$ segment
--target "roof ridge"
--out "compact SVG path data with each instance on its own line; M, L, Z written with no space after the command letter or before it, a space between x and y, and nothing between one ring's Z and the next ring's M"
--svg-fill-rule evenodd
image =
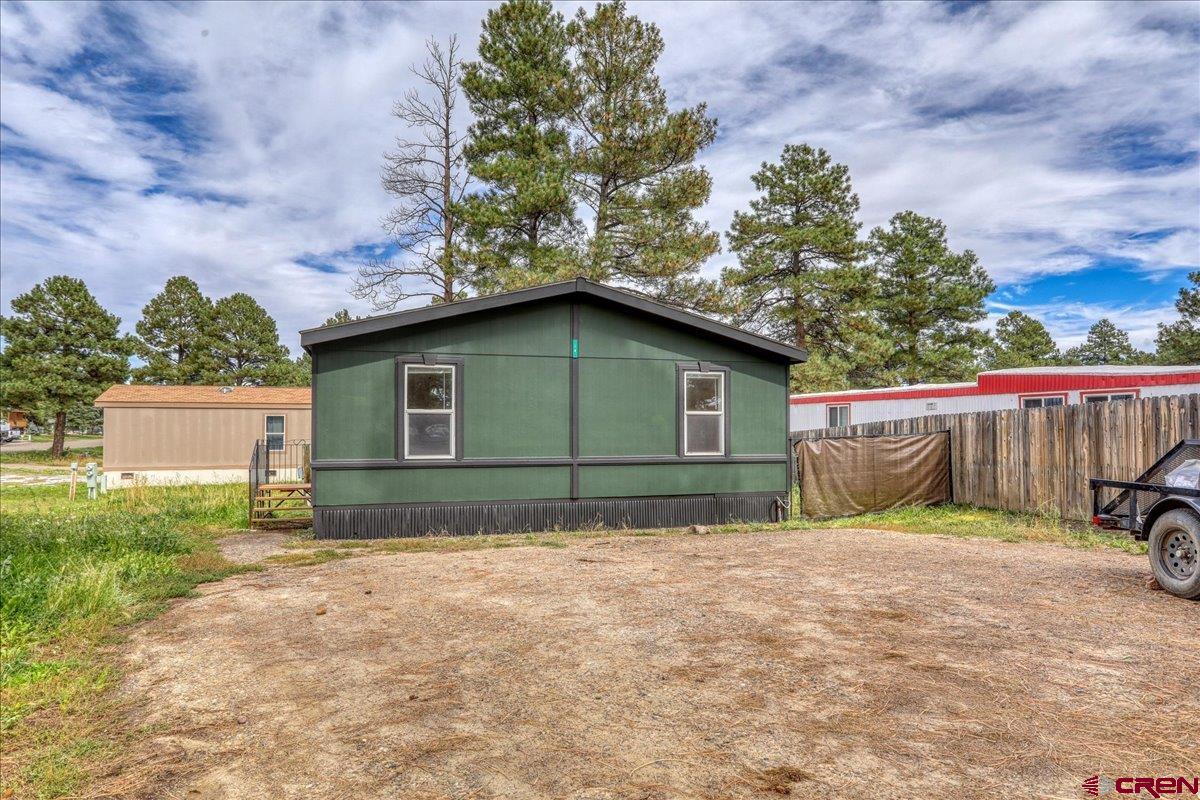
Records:
M582 294L650 316L676 323L789 363L798 363L807 359L807 351L764 335L673 306L626 287L611 286L580 276L572 279L500 293L429 305L329 326L301 330L301 346L307 350L311 346L355 336L377 333L465 314L497 309L512 305Z

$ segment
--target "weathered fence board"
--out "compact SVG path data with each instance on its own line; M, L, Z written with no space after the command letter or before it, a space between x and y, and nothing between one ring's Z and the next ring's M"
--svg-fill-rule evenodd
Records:
M1183 395L1033 409L992 411L892 420L793 433L795 439L817 439L837 436L927 433L950 431L952 483L955 501L1006 510L1054 513L1070 519L1090 519L1091 511L1090 477L1132 480L1179 440L1200 437L1200 394Z

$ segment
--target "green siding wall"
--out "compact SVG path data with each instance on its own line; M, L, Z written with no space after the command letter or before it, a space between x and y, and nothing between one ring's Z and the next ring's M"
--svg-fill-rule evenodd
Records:
M465 459L569 457L570 303L555 301L317 346L314 428L317 460L393 459L396 423L395 356L429 353L463 359L463 455ZM785 455L787 433L785 420L787 367L691 333L604 306L580 304L579 404L580 456L670 456L676 453L676 362L705 360L730 368L731 452L735 455ZM315 487L317 505L549 498L570 497L570 470L565 466L320 470ZM605 497L785 491L787 470L784 464L714 464L580 466L580 495L586 497Z
M674 361L584 358L580 358L580 455L587 456L668 455L676 453L676 371Z
M466 356L464 368L463 429L465 458L505 458L566 456L570 446L569 358L498 356Z
M449 467L433 469L325 470L320 472L314 488L316 506L390 503L555 498L568 497L570 492L570 475L568 467Z
M681 360L705 360L716 361L741 360L760 361L745 351L694 334L682 329L610 308L586 304L581 309L580 321L581 357L588 358L660 359L673 362Z
M386 351L339 350L319 350L316 361L315 413L313 423L318 449L313 458L330 459L364 459L393 458L395 453L395 373L394 354Z
M736 455L787 454L787 369L781 365L766 363L736 362L731 365L731 454Z
M570 312L568 303L535 305L502 313L486 313L449 324L426 326L392 335L373 335L317 349L316 365L316 459L355 459L394 458L396 421L395 356L432 353L464 358L463 453L465 458L556 456L569 453L569 383Z
M607 497L785 491L787 477L786 464L661 464L617 466L582 466L580 473L580 495L586 497Z

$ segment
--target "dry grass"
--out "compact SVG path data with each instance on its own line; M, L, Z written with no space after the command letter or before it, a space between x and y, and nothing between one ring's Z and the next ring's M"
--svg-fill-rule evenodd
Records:
M129 693L149 698L137 723L165 731L149 748L182 747L187 752L160 783L183 796L259 796L281 786L318 786L317 792L281 791L283 797L669 798L874 797L883 785L898 796L1016 797L1036 786L1048 796L1074 796L1080 780L1100 769L1169 774L1195 763L1189 746L1200 703L1176 665L1200 658L1194 634L1200 609L1145 587L1145 560L1105 549L1077 551L1026 544L838 530L744 536L566 537L562 548L513 547L334 560L303 571L278 570L232 579L154 622L132 644Z

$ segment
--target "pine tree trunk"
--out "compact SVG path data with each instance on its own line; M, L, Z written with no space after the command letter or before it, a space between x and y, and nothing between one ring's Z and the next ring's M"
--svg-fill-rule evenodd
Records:
M801 316L804 309L804 304L798 297L794 304L796 315L794 337L795 335L795 346L806 350L808 349L806 326Z
M65 436L66 414L64 410L56 411L54 424L55 428L53 436L51 452L54 457L58 458L62 457L65 447Z
M443 140L442 144L443 158L442 188L443 252L443 299L449 303L454 300L453 254L451 249L454 223L451 211L453 199L451 151L453 147L451 135L451 119L449 99L444 92L443 97L443 107L445 111L443 122Z

